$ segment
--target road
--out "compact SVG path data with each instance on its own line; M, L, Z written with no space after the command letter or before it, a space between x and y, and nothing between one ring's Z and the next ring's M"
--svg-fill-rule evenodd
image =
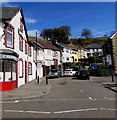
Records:
M115 113L117 110L115 107L115 95L116 93L106 88L100 84L101 79L100 77L98 78L92 77L91 80L80 80L74 79L71 77L61 77L63 78L49 79L49 84L52 84L52 88L49 94L40 98L36 98L23 100L11 101L4 101L2 105L3 109L3 118L115 118Z

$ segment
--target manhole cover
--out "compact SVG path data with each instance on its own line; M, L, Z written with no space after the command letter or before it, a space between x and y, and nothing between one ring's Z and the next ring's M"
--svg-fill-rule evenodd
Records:
M66 82L62 82L58 84L62 85L66 85L68 83Z

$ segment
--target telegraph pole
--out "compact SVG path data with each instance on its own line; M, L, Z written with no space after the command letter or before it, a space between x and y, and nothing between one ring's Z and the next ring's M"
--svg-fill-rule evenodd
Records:
M59 65L61 65L60 70L61 76L63 76L63 67L62 54L62 47L60 43L60 60L61 64Z

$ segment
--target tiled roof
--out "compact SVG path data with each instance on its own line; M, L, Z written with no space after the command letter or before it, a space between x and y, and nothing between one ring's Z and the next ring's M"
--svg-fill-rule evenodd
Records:
M0 14L0 19L5 20L9 20L13 18L19 11L20 10L22 9L18 7L1 7L0 10L1 16Z
M51 44L52 43L46 40L40 39L42 38L37 38L37 43L44 47L44 48L49 49L55 50L59 51L59 49L53 45ZM32 41L36 41L36 38L34 37L29 37L29 40Z

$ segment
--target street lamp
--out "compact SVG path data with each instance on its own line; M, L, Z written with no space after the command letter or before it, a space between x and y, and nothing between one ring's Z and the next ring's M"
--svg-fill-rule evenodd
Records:
M36 44L36 79L38 78L37 71L37 57L38 49ZM38 31L35 31L36 35L36 42L37 44L37 35L39 34Z

